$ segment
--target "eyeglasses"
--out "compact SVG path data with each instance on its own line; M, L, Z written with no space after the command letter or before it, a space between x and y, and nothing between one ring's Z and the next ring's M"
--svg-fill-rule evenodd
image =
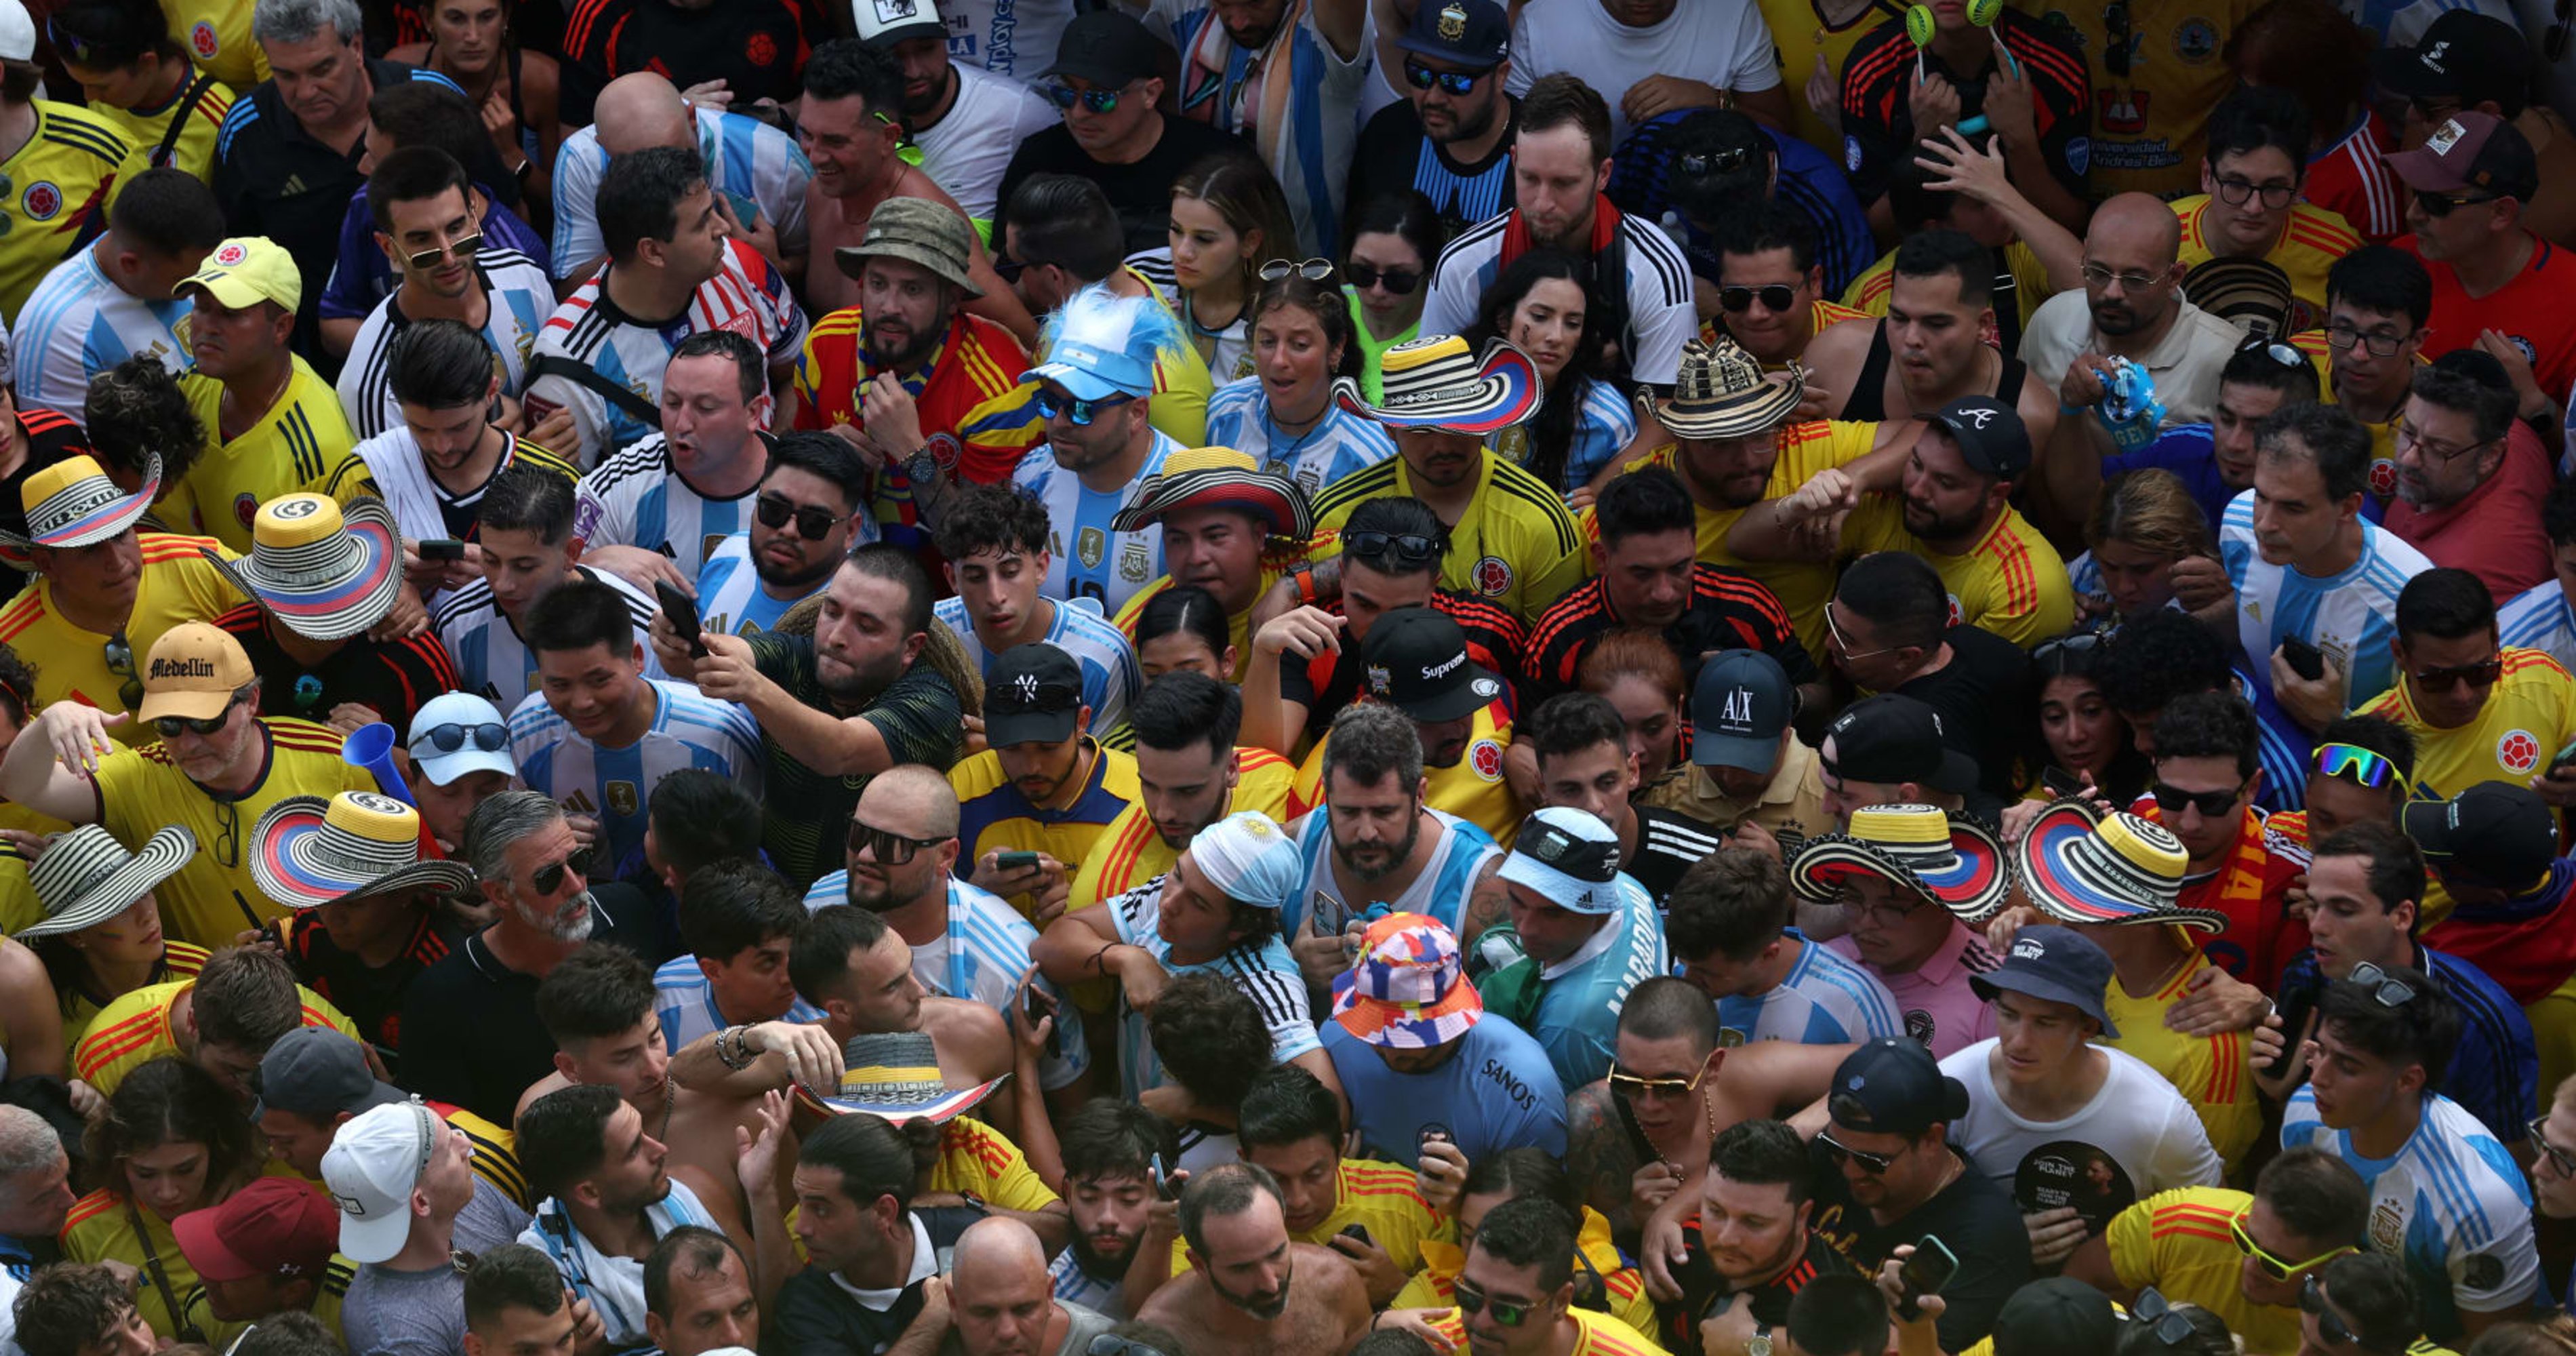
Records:
M2410 336L2375 331L2364 332L2348 324L2330 324L2326 330L2326 341L2331 349L2338 352L2348 352L2358 344L2372 357L2394 357Z
M2298 369L2311 366L2306 356L2290 345L2258 335L2248 337L2238 345L2236 353L2257 352L2273 363L2285 369Z
M1832 1136L1831 1131L1819 1131L1814 1142L1824 1151L1830 1162L1838 1166L1846 1160L1857 1163L1867 1172L1874 1176L1885 1174L1901 1154L1885 1155L1858 1150L1842 1144Z
M1133 402L1135 397L1122 394L1098 399L1080 399L1069 395L1059 396L1054 391L1041 387L1032 401L1042 418L1052 419L1062 412L1075 427L1087 427L1108 410Z
M1744 313L1757 297L1767 311L1777 313L1788 312L1795 304L1796 292L1790 285L1770 284L1758 288L1738 286L1721 287L1719 297L1722 308L1729 313Z
M214 853L219 864L226 867L236 867L241 864L240 841L240 816L237 802L227 797L213 795L218 821L218 838Z
M1422 535L1363 530L1342 533L1341 542L1345 556L1366 561L1386 561L1399 565L1418 568L1438 563L1444 554L1445 544L1441 539Z
M1918 896L1905 903L1870 904L1853 891L1847 888L1838 894L1836 905L1847 913L1851 922L1869 921L1884 916L1887 921L1883 926L1900 924L1930 902ZM1842 779L1827 764L1827 773L1832 782L1838 784Z
M1410 84L1417 90L1430 90L1436 85L1444 92L1454 96L1464 96L1472 93L1478 82L1492 74L1491 70L1469 73L1462 72L1436 71L1416 60L1408 58L1404 64L1405 74Z
M1612 1092L1635 1099L1681 1098L1696 1092L1708 1069L1704 1064L1701 1070L1688 1079L1668 1078L1648 1078L1625 1072L1614 1067L1607 1076Z
M595 848L585 847L575 850L559 861L538 869L530 878L531 886L539 896L552 896L563 886L567 872L587 880L591 877L595 856Z
M2413 192L2413 201L2428 217L2443 218L2458 208L2496 201L2500 195L2476 195L2456 196L2420 190Z
M2544 1137L2542 1128L2547 1119L2546 1114L2529 1119L2526 1126L2528 1139L2537 1149L2546 1154L2562 1176L2576 1178L2576 1152L2554 1145Z
M2251 1211L2251 1204L2231 1218L2229 1226L2231 1236L2241 1254L2254 1260L2259 1268L2277 1282L2300 1275L2357 1249L2350 1245L2339 1247L2302 1262L2290 1263L2272 1255L2253 1240L2245 1226Z
M1123 94L1120 89L1097 88L1077 90L1069 86L1050 84L1036 87L1039 92L1061 110L1069 110L1078 102L1092 113L1105 114L1115 112Z
M1864 651L1854 649L1834 618L1832 606L1828 605L1824 612L1830 639L1844 661L1864 659L1891 652L1904 647L1895 646L1881 647Z
M2165 281L2165 277L2140 271L2116 272L2107 267L2088 260L2081 263L2080 272L2087 286L2097 288L2106 287L2116 280L2125 292L2141 291L2157 287Z
M1284 258L1271 260L1261 265L1257 275L1262 282L1277 282L1294 275L1311 282L1324 282L1332 276L1334 265L1327 259L1311 258L1301 261L1292 261Z
M761 525L774 529L783 527L793 518L798 536L808 541L823 541L843 520L843 516L818 506L796 504L778 495L763 492L756 501L756 518Z
M2197 809L2204 818L2216 818L2233 812L2246 784L2241 781L2237 787L2228 790L2194 792L2175 787L2158 780L2151 787L2152 794L2159 808L2166 814L2178 814L2187 806Z
M1424 276L1418 271L1391 269L1382 271L1365 263L1353 261L1344 268L1344 276L1351 285L1362 290L1381 285L1391 294L1401 296L1412 294Z
M2262 206L2275 211L2287 207L2296 197L2298 190L2296 185L2267 184L2261 185L2240 177L2229 176L2216 179L2217 196L2230 205L2242 205L2259 195Z
M1675 166L1681 173L1692 176L1701 176L1739 172L1751 162L1752 150L1746 147L1738 147L1714 152L1691 152L1678 155L1674 160Z
M415 252L407 256L407 264L413 271L426 271L436 267L445 259L451 256L461 261L470 261L482 249L483 237L479 231L453 239L442 246Z
M2192 1339L2194 1328L2189 1316L2176 1310L2158 1290L2151 1286L2141 1289L2128 1308L2128 1322L2148 1327L2159 1343L2165 1346L2179 1346Z
M2314 770L2324 775L2346 779L2366 789L2384 789L2394 780L2402 794L2409 790L2409 781L2393 762L2376 751L2347 743L2331 742L2317 746L2314 756Z
M2496 439L2454 447L2427 440L2418 433L2409 422L2401 418L2392 429L2393 440L2399 452L2411 447L2430 460L2445 464L2490 446Z
M1537 1307L1535 1301L1505 1301L1493 1297L1462 1277L1453 1282L1453 1294L1459 1309L1463 1315L1473 1315L1490 1310L1495 1324L1507 1328L1519 1328Z
M854 817L851 822L846 845L849 853L854 856L863 850L867 850L878 865L895 866L909 864L920 850L934 847L953 838L952 834L917 839L868 825Z
M123 628L119 628L102 646L104 661L111 674L119 678L118 696L127 711L138 710L145 695L144 687L136 671L132 646Z
M2447 694L2455 690L2460 683L2466 682L2473 688L2482 689L2492 687L2500 680L2503 660L2499 657L2471 664L2422 670L2409 673L2408 678L2429 694Z
M2375 963L2363 962L2355 964L2347 977L2348 981L2369 990L2374 1001L2383 1007L2393 1009L2403 1007L2417 996L2417 990L2412 984L2390 977L2384 969Z
M458 724L450 723L433 727L414 738L413 745L416 750L424 743L439 753L454 753L470 740L479 751L496 752L509 745L509 732L507 726L499 723Z

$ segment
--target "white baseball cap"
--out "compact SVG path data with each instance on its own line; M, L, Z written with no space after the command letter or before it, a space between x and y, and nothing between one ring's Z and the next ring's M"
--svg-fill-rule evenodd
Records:
M395 1257L407 1242L411 1219L409 1200L444 1135L444 1121L424 1103L416 1099L375 1107L340 1125L321 1163L323 1180L341 1216L340 1251L359 1263L382 1263Z
M505 717L490 701L469 692L447 692L420 706L409 732L407 748L424 776L442 788L475 771L491 770L513 778L517 770L509 742Z
M22 0L0 0L0 59L31 61L34 57L37 45L37 30L29 11Z

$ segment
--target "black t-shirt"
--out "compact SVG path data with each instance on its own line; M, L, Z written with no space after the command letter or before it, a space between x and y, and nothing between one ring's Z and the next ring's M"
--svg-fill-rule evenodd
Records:
M865 1356L883 1352L905 1331L924 1306L919 1282L904 1288L891 1308L881 1311L863 1306L829 1271L810 1265L785 1280L777 1295L762 1350L804 1356L810 1353L856 1353ZM920 1220L945 1272L947 1256L965 1229L986 1216L986 1211L971 1207L918 1209L910 1213Z
M397 641L380 643L358 635L317 665L309 669L288 654L270 634L267 617L258 602L238 604L215 619L214 625L233 636L263 679L260 714L327 722L338 705L351 702L371 708L398 731L408 729L414 713L432 698L462 687L455 665L434 631Z
M801 10L786 0L727 0L703 6L684 6L665 0L587 0L572 6L563 41L561 115L566 128L593 122L593 102L605 83L619 76L648 70L667 76L678 89L719 78L727 83L736 107L747 109L763 98L787 104L798 97L809 46Z
M801 890L818 877L841 866L847 824L868 779L863 776L832 776L812 770L778 742L775 732L764 725L761 738L766 762L764 845L772 866ZM861 711L834 714L867 716L882 735L896 764L921 763L944 772L961 756L963 727L959 698L944 678L928 662L915 662ZM810 637L772 632L751 639L756 670L801 702L817 710L833 710L815 675L813 642Z
M1817 1188L1813 1226L1856 1268L1873 1276L1898 1244L1918 1244L1926 1235L1936 1237L1960 1260L1957 1274L1939 1291L1947 1307L1937 1326L1943 1351L1964 1351L1989 1335L2001 1306L2031 1275L2028 1235L2022 1217L2010 1196L1961 1157L1954 1182L1908 1214L1881 1226L1870 1209L1852 1200L1841 1170L1819 1150L1814 1155Z
M462 941L463 929L433 906L421 908L405 950L384 967L369 967L357 954L341 949L330 937L320 909L300 912L284 922L284 950L298 981L341 1009L400 1077L398 1056L401 1045L400 1016L407 989L431 966L452 952Z
M1503 681L1516 701L1520 657L1529 633L1516 614L1489 601L1450 589L1436 589L1430 606L1456 621L1467 638L1469 661ZM1281 697L1307 707L1306 730L1321 734L1341 709L1359 697L1364 668L1357 644L1347 644L1304 660L1283 652L1280 661ZM1333 616L1345 616L1343 602L1337 597L1315 605Z
M1661 911L1684 873L1703 858L1727 845L1727 837L1685 814L1659 807L1640 804L1633 807L1639 821L1639 840L1635 854L1621 863L1621 870L1643 886Z
M1061 122L1026 139L1015 153L1000 182L992 224L993 239L1000 243L1010 197L1025 178L1040 172L1070 173L1098 183L1116 210L1125 233L1125 249L1127 253L1167 246L1172 183L1180 174L1206 155L1226 151L1251 154L1250 143L1197 121L1166 116L1159 141L1145 156L1133 164L1113 165L1097 161L1084 151Z
M1666 1351L1687 1356L1703 1351L1698 1326L1716 1309L1749 1302L1755 1321L1776 1330L1785 1326L1791 1301L1809 1282L1822 1275L1854 1274L1854 1265L1819 1234L1809 1229L1800 1257L1778 1275L1748 1291L1734 1292L1716 1271L1706 1251L1699 1217L1695 1214L1681 1225L1687 1255L1674 1275L1684 1291L1680 1302L1656 1302L1657 1338Z
M1517 101L1509 101L1505 134L1481 160L1471 163L1458 162L1423 132L1416 107L1409 99L1401 99L1372 115L1357 139L1346 201L1353 210L1380 195L1416 190L1428 197L1439 214L1442 240L1453 238L1467 226L1511 210L1516 201L1510 155L1513 140L1508 119L1516 119Z
M1945 637L1953 656L1943 668L1900 685L1895 691L1925 702L1939 714L1944 743L1976 760L1979 768L1978 790L2006 802L2019 797L2017 739L2024 718L2019 706L2027 691L2028 655L2009 641L1972 625L1954 626Z
M1990 51L1981 50L1984 68L1968 75L1949 70L1935 51L1914 47L1902 17L1885 22L1858 41L1844 63L1840 80L1841 124L1845 133L1845 163L1858 196L1865 205L1884 194L1901 157L1910 158L1916 139L1909 98L1918 69L1945 77L1958 92L1963 118L1979 115L1997 64ZM2034 126L2049 173L2068 193L2085 194L2092 110L2089 68L2067 31L2007 8L1991 31L2020 66L2034 91Z

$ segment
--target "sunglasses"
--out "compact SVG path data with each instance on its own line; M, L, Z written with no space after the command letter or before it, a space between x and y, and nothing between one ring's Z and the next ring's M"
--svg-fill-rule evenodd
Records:
M1838 1167L1845 1161L1856 1162L1872 1176L1882 1175L1890 1169L1898 1155L1885 1155L1858 1150L1842 1144L1834 1138L1829 1131L1819 1131L1815 1144L1824 1151L1829 1161Z
M2345 743L2331 742L2318 746L2314 756L2314 767L2320 774L2346 779L2366 789L2379 790L2394 782L2403 793L2409 789L2409 779L2388 759L2376 751Z
M756 500L756 518L761 525L774 529L784 527L793 518L798 536L808 541L821 541L844 520L842 516L817 506L796 504L780 496L764 493Z
M1721 308L1730 313L1741 313L1747 310L1757 297L1768 312L1781 313L1790 310L1794 303L1796 294L1794 287L1781 284L1770 284L1758 288L1737 286L1727 286L1720 289Z
M1341 541L1345 555L1372 561L1387 561L1404 566L1421 567L1438 562L1444 553L1444 543L1437 538L1420 535L1363 530L1343 533Z
M1462 1277L1453 1282L1453 1293L1457 1306L1463 1315L1474 1315L1490 1310L1495 1324L1507 1328L1519 1328L1537 1308L1536 1301L1511 1302L1495 1298Z
M436 267L450 255L459 260L471 260L482 248L483 236L477 232L456 238L443 246L415 252L407 256L407 264L413 271L425 271Z
M1293 274L1311 282L1324 282L1332 276L1334 265L1327 259L1311 258L1301 261L1292 261L1284 258L1271 260L1261 265L1257 277L1265 283L1281 281Z
M2160 1344L2170 1347L2183 1345L2192 1338L2194 1329L2190 1317L2176 1310L2158 1290L2150 1286L2141 1289L2128 1308L2127 1318L2130 1323L2147 1327Z
M498 723L482 723L470 725L451 723L434 727L415 738L413 744L416 749L424 743L440 754L456 752L470 740L479 751L496 752L506 747L509 741L509 732L506 725Z
M2496 658L2471 664L2417 671L2407 676L2428 693L2445 694L2452 692L2462 681L2478 689L2493 687L2500 679L2503 664L2500 655Z
M2428 217L2439 218L2446 217L2456 209L2495 201L2499 195L2478 195L2456 196L2419 190L2413 193L2413 201Z
M591 846L574 850L563 859L539 869L530 878L533 889L541 896L552 896L562 887L568 872L586 880L591 876L596 852Z
M2527 1135L2532 1144L2550 1159L2562 1176L2576 1178L2576 1153L2552 1144L2543 1136L2542 1128L2548 1118L2545 1114L2530 1119L2527 1123Z
M125 631L120 627L102 646L104 660L111 674L119 679L118 696L126 711L138 710L146 693L135 668L133 650Z
M1684 153L1675 157L1675 165L1682 174L1696 177L1737 172L1745 168L1751 158L1751 148L1737 147L1721 151Z
M2197 809L2204 818L2215 818L2232 813L2245 787L2244 782L2229 790L2194 792L2171 786L2159 780L2152 784L2151 792L2158 807L2167 815L2178 814L2187 806Z
M2059 637L2042 644L2032 652L2033 662L2045 666L2055 656L2062 654L2071 655L2093 651L2106 643L2106 637L2100 632L2080 632Z
M1042 418L1053 419L1060 413L1065 414L1072 425L1086 428L1108 410L1132 402L1135 397L1123 394L1099 399L1080 399L1067 395L1061 396L1041 386L1032 402Z
M2298 369L2309 365L2305 355L2289 345L2257 335L2249 337L2238 345L2237 353L2258 352L2269 361L2284 369Z
M1430 90L1436 85L1444 92L1454 96L1464 96L1472 93L1477 83L1491 75L1491 70L1471 73L1436 71L1414 59L1407 59L1403 65L1408 82L1417 90Z
M165 740L174 739L184 732L189 732L202 736L210 736L221 730L227 722L232 705L228 703L224 710L213 718L161 717L153 722L155 728Z
M1702 1070L1688 1079L1643 1077L1613 1068L1607 1077L1613 1093L1636 1099L1682 1098L1694 1093L1707 1072L1704 1065Z
M2250 1205L2231 1218L2229 1226L2231 1236L2241 1255L2254 1260L2258 1267L2274 1280L2283 1281L2306 1273L2330 1261L2357 1250L2351 1245L2339 1247L2302 1262L2289 1263L2272 1255L2253 1240L2244 1226L2252 1209Z
M2313 1273L2303 1278L2299 1302L2301 1311L2316 1318L2319 1337L2325 1345L2336 1347L2359 1345L2361 1337L2327 1306L2320 1278Z
M1098 114L1113 113L1120 104L1122 90L1097 88L1078 90L1062 85L1042 85L1037 87L1039 93L1061 110L1070 110L1078 102L1089 111Z
M943 835L926 838L914 838L880 829L853 818L851 822L846 844L847 850L853 857L863 850L869 852L877 864L884 866L898 866L910 863L919 851L949 841L955 835Z
M1354 261L1344 269L1344 276L1353 286L1363 290L1381 285L1391 294L1400 296L1412 294L1424 276L1418 271L1391 269L1382 271L1372 266Z
M2386 1008L2395 1009L2403 1007L2417 996L2417 989L2407 982L2390 977L2379 965L2368 961L2355 964L2346 979L2369 990L2375 1002Z

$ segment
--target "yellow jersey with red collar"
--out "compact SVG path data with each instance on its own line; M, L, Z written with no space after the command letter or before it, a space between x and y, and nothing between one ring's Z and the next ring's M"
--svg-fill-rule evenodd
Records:
M2177 901L2182 907L2215 910L2227 916L2227 928L2200 943L2202 953L2232 976L2268 992L2275 988L2287 961L2311 943L2305 922L2286 909L2286 891L2305 871L2306 857L2272 853L2267 843L2262 812L2247 806L2235 844L2218 870L2186 878ZM2131 809L2152 822L2161 822L2161 812L2150 797L2142 797Z
M108 663L106 648L112 637L85 630L66 618L54 602L51 581L39 574L0 610L0 640L36 665L33 705L39 709L67 699L113 714L127 711L119 690L140 678L133 666L144 664L154 643L169 629L188 621L208 621L247 600L204 556L204 549L220 545L207 537L138 533L141 569L135 600L124 631L130 655L121 674ZM130 719L108 727L110 735L128 745L143 745L159 739L152 727Z
M1173 586L1171 576L1165 575L1156 578L1130 597L1111 620L1134 647L1140 616L1152 599ZM1260 561L1258 581L1253 595L1257 600L1282 578L1305 564L1303 552L1265 551ZM1244 612L1228 614L1229 641L1237 657L1228 681L1238 686L1244 681L1246 666L1253 653L1248 631L1250 612L1248 607Z
M2363 241L2338 212L2296 200L2281 235L2262 260L2281 270L2291 284L2292 302L2287 331L2293 333L2323 326L2327 316L2326 273L2335 261L2359 248ZM2216 257L2205 218L2211 202L2209 194L2194 194L2171 203L2181 226L2180 262L2189 269Z
M68 1212L58 1237L64 1261L84 1263L119 1262L141 1274L134 1295L135 1309L158 1336L175 1339L184 1320L186 1295L199 1284L197 1275L180 1250L169 1224L141 1204L132 1205L121 1195L102 1188L79 1198ZM168 1285L166 1291L154 1281L154 1262Z
M2103 1232L2111 1264L2123 1290L2154 1286L2171 1301L2200 1304L2225 1320L2230 1331L2243 1339L2246 1351L2264 1356L2287 1356L2301 1348L2301 1318L2295 1307L2256 1304L2244 1298L2238 1279L2245 1258L2234 1243L2230 1223L2252 1205L2247 1192L2215 1187L2187 1187L2153 1194L2116 1214Z
M1446 1218L1431 1208L1418 1191L1414 1169L1383 1161L1343 1158L1336 1167L1336 1205L1313 1229L1290 1233L1294 1241L1330 1248L1330 1239L1355 1225L1364 1230L1372 1244L1386 1252L1395 1265L1410 1276L1423 1265L1422 1245L1438 1236ZM1178 1276L1190 1268L1184 1240L1173 1241L1172 1274Z
M332 470L354 449L357 440L332 385L320 377L301 357L295 357L286 390L257 422L234 439L222 439L219 423L224 386L214 378L191 372L180 379L191 409L203 426L208 444L186 478L195 502L197 530L236 552L248 552L252 545L251 525L260 505L278 497L307 491L328 493Z
M2064 633L2074 622L2074 594L2064 561L2047 539L2016 510L2008 507L1968 551L1955 555L1935 551L1904 527L1902 497L1894 493L1868 496L1845 524L1844 546L1862 552L1890 550L1920 555L1936 568L1949 595L1952 622L1978 626L2026 649Z
M140 149L148 161L162 143L174 120L184 120L165 164L211 183L218 132L238 96L235 88L217 79L192 102L185 97L194 86L197 72L191 71L167 104L156 110L124 109L103 102L87 105L88 110L116 127L130 144Z
M1575 1323L1579 1332L1567 1356L1668 1356L1665 1349L1638 1329L1616 1317L1584 1309L1568 1309L1566 1316ZM1463 1319L1455 1307L1426 1317L1430 1327L1441 1333L1458 1352L1469 1349Z
M1078 910L1122 894L1169 871L1180 853L1158 834L1140 798L1132 798L1097 836L1074 878L1068 908ZM1236 781L1226 811L1258 811L1283 825L1294 816L1287 811L1297 766L1269 749L1236 747Z
M962 866L968 870L988 852L1021 850L1046 853L1073 871L1086 861L1113 818L1139 803L1140 793L1134 756L1085 739L1094 756L1086 783L1070 804L1059 810L1032 805L1002 768L998 753L989 749L968 758L949 771L949 781L960 803L959 840ZM1006 900L1027 916L1037 908L1034 894L1022 893Z
M939 1157L932 1167L926 1190L972 1196L996 1208L1034 1214L1060 1200L1029 1167L1024 1152L998 1129L961 1115L943 1126Z
M1656 1328L1655 1306L1640 1273L1616 1247L1606 1217L1585 1205L1576 1244L1577 1304L1612 1316L1643 1334ZM1444 1226L1439 1237L1421 1244L1423 1263L1388 1307L1392 1309L1455 1308L1455 1280L1464 1267L1464 1250L1456 1241L1457 1225L1453 1219Z
M1506 852L1512 845L1524 812L1503 775L1504 756L1513 738L1510 711L1498 700L1479 708L1473 716L1466 750L1457 763L1447 767L1426 767L1427 792L1423 804L1467 821L1486 831ZM1323 767L1330 736L1327 731L1298 768L1288 799L1287 821L1298 819L1324 802Z
M1530 472L1487 451L1482 454L1473 500L1462 521L1450 526L1440 585L1498 604L1530 624L1589 573L1589 554L1561 495ZM1415 495L1404 458L1396 455L1343 476L1315 495L1312 512L1317 533L1340 528L1359 504L1375 497Z
M2395 721L2414 735L2416 753L2412 790L2417 799L2447 800L2482 782L2506 782L2520 787L2542 772L2554 753L2576 738L2576 680L2554 659L2542 651L2509 646L2501 651L2502 675L2472 722L2454 729L2434 729L2417 713L2404 680L2360 708L2361 713Z
M55 266L92 243L105 231L110 202L120 185L146 169L145 147L138 147L118 125L80 106L41 99L33 100L34 125L29 139L0 165L0 279L0 313L17 320L40 281Z
M111 999L104 999L75 983L59 990L67 1061L71 1056ZM156 985L175 980L194 979L212 953L206 948L175 940L165 940L162 959L153 972L151 984Z
M2248 1034L2241 1030L2210 1037L2190 1036L2166 1027L2164 1013L2189 991L2193 978L2211 962L2194 947L2188 959L2154 993L2133 997L2116 979L2106 988L2105 1009L2120 1037L2099 1039L2099 1043L2137 1058L2165 1077L2193 1106L2213 1147L2233 1171L2261 1133L2263 1110L2251 1073Z
M73 1052L72 1074L109 1096L129 1073L154 1058L185 1053L172 1022L174 1003L194 984L194 978L147 986L118 997L101 1011ZM355 1024L327 1000L298 985L301 1025L333 1029L363 1044Z
M2368 482L2372 493L2384 502L2396 493L2397 476L2394 429L2406 401L2400 399L2390 411L2387 419L2377 423L2356 420L2372 434L2372 448ZM2320 402L2329 405L2341 404L2332 384L2333 353L2324 329L2306 329L2289 336L2287 342L2311 359L2320 375ZM2419 350L2415 360L2418 367L2429 365L2429 359Z
M1755 562L1743 560L1727 548L1727 535L1746 509L1715 509L1695 503L1698 560L1746 573L1770 589L1787 612L1803 646L1820 661L1825 652L1824 609L1834 587L1835 571L1831 562ZM1778 453L1764 490L1764 500L1787 497L1823 469L1844 467L1872 452L1880 425L1874 422L1808 421L1778 429ZM1654 465L1679 473L1676 445L1664 444L1633 460L1623 473ZM1595 511L1587 505L1577 519L1587 546L1599 539Z
M2224 42L2263 0L2208 0L2204 3L2145 6L2044 0L2013 0L2014 6L2058 30L2086 55L2093 101L2092 132L2081 167L2095 202L2120 192L2141 191L2165 197L2195 192L2203 159L2207 112L2236 87L2236 76L2221 51Z
M1811 303L1811 335L1833 324L1866 317L1865 313L1841 302L1821 298ZM1715 318L1705 318L1700 323L1700 338L1713 346L1726 332ZM1833 146L1827 150L1829 155L1838 158L1841 154L1839 133L1835 133ZM1763 363L1765 371L1784 371L1786 365ZM1803 98L1798 101L1803 108Z
M231 0L159 0L173 37L186 52L195 68L236 89L247 90L271 78L271 70L264 50L253 38L250 8Z

